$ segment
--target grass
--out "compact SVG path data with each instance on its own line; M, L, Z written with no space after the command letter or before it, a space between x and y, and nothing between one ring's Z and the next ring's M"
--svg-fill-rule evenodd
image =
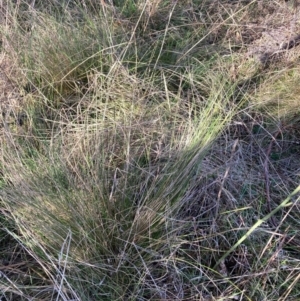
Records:
M283 60L264 65L247 55L247 49L258 36L249 29L254 21L260 22L282 6L269 1L262 10L262 1L177 1L113 1L104 6L98 1L49 1L49 5L22 0L3 3L1 9L4 17L1 26L1 110L0 205L1 299L6 300L299 300L299 159L298 56L285 64Z

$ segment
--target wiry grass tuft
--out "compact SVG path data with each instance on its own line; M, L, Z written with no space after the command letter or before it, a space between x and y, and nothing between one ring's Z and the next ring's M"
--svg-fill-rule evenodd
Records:
M69 239L67 273L74 274L72 265L80 265L77 278L73 285L85 286L80 280L82 269L84 275L94 274L98 282L104 282L97 289L97 295L105 297L109 300L127 296L131 298L154 298L161 289L160 297L170 292L163 289L165 279L176 271L156 271L155 265L165 265L172 252L176 231L172 227L173 216L192 179L199 171L202 159L212 141L219 133L229 116L223 106L227 103L217 95L211 95L212 100L205 104L195 97L187 102L167 90L155 93L154 87L119 71L115 76L107 79L106 93L100 98L102 87L96 84L88 98L82 97L82 104L77 105L78 114L71 116L60 115L60 120L54 123L51 137L46 137L36 149L26 138L11 141L15 148L9 143L10 150L3 150L3 162L10 160L10 165L3 167L4 173L11 176L9 190L3 189L2 195L8 210L21 222L18 224L20 233L30 246L39 250L42 246L55 257L67 238ZM95 295L87 286L87 291L81 289L81 298L88 296L92 299ZM96 83L103 74L95 73L92 80ZM192 82L195 90L197 84Z
M138 1L49 1L49 5L25 1L8 1L1 6L5 22L1 23L2 52L0 82L2 90L1 114L0 203L1 298L11 300L297 300L299 293L299 142L299 120L297 102L297 57L287 63L274 61L264 64L249 54L250 44L259 37L249 29L261 14L270 22L268 15L282 9L279 4L269 3L262 9L262 1Z

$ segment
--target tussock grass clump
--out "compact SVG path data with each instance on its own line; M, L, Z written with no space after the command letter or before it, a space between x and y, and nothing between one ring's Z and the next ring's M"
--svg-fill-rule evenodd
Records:
M52 135L40 143L37 150L27 138L14 140L7 151L3 150L3 162L10 160L10 164L3 167L4 173L11 176L8 187L1 192L8 211L17 219L20 233L30 247L48 252L41 257L51 256L53 263L63 244L68 244L65 276L78 290L79 298L101 296L108 299L127 298L152 298L170 294L176 299L176 293L163 288L165 279L176 276L176 267L168 266L167 261L172 252L177 230L172 228L172 219L185 192L200 166L208 147L228 120L224 99L212 94L213 100L205 104L194 98L187 101L168 91L158 91L148 81L142 82L120 71L108 78L104 96L98 97L102 91L101 85L96 85L88 98L82 98L82 104L77 105L78 113L65 123L65 115L55 122ZM84 288L84 282L91 273L95 279L91 287ZM95 83L101 77L100 73L93 75ZM192 113L192 109L197 109L197 118ZM192 268L195 263L185 263ZM72 279L76 270L76 281ZM196 83L191 82L195 90ZM95 284L103 282L99 287Z
M2 54L13 65L15 102L2 106L1 125L0 190L1 214L0 251L3 258L3 276L0 280L2 297L11 300L286 300L294 300L298 297L299 241L299 168L297 90L297 74L296 61L284 68L278 63L264 65L245 55L250 38L244 39L245 22L254 20L263 2L259 1L217 1L215 5L208 1L62 1L50 1L47 7L40 1L8 1L4 7L7 23L1 24ZM278 101L284 94L287 98L283 105ZM277 5L268 3L269 12ZM6 83L12 78L6 74Z

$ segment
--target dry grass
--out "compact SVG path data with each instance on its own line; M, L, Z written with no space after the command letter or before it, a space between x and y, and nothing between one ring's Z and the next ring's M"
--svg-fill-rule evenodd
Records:
M2 48L1 55L1 153L0 168L1 228L0 297L4 300L229 300L299 300L299 287L299 168L298 44L277 57L275 43L260 45L269 33L290 26L298 13L289 3L256 0L250 1L115 1L99 6L99 1L59 2L51 0L46 8L41 1L28 5L29 1L3 1L1 25Z

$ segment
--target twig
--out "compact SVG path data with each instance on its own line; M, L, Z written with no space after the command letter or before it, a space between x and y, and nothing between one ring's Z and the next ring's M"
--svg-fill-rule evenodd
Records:
M272 140L270 143L266 153L265 154L264 168L265 184L266 191L267 207L268 212L269 214L272 210L271 206L270 189L269 170L269 164L268 166L269 158L270 154L273 146L273 144L276 139L281 132L281 130L278 130L272 138ZM277 224L273 216L271 216L270 221L273 227L276 228L277 228Z

